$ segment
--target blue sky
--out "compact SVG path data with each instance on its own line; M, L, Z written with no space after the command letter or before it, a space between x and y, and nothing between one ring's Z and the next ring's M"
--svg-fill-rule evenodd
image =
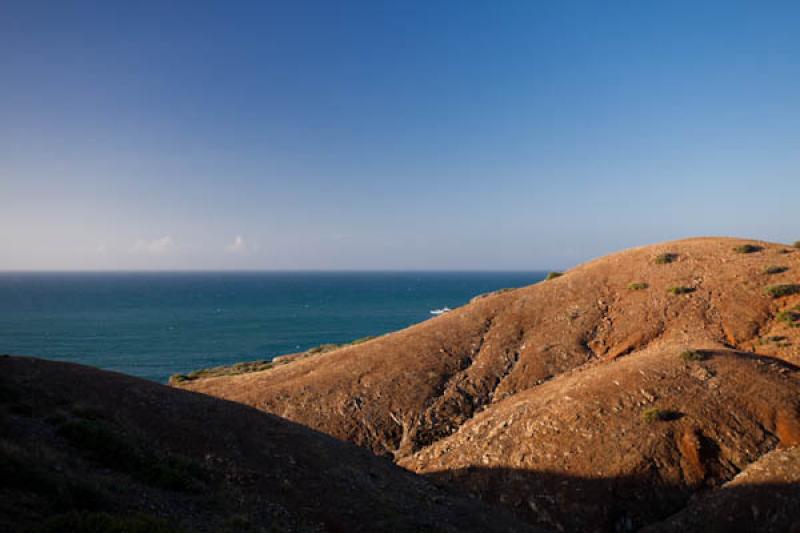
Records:
M4 0L0 5L0 269L559 269L620 248L692 235L733 235L788 242L800 239L800 4L796 2L463 2L299 2L53 2Z

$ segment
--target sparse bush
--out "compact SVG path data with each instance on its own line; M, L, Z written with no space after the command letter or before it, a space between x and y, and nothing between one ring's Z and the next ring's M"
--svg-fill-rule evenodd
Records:
M231 376L267 370L309 356L329 352L343 347L365 343L378 337L375 336L367 336L342 344L328 343L313 347L307 350L302 354L291 354L287 356L279 356L272 360L260 360L238 363L231 365L206 368L193 371L186 374L173 374L169 379L169 384L174 385L205 378L225 376Z
M705 352L698 350L688 350L681 352L680 357L685 362L693 362L702 361L708 358Z
M339 344L333 343L329 343L323 344L309 349L304 353L309 354L314 354L325 353L345 347L360 344L378 338L375 336L368 336L359 338L349 342Z
M680 414L675 411L656 408L647 408L642 413L642 418L646 423L651 423L674 420L680 418Z
M562 276L564 272L553 271L555 272L549 272L545 278L545 282Z
M780 312L776 315L776 321L784 323L792 327L800 327L800 306L788 310L784 310Z
M350 344L351 345L356 345L364 343L374 339L378 337L375 336L367 336L353 340Z
M507 288L503 288L478 295L474 297L470 300L470 303L480 300L487 297L493 296L510 292L517 289L508 287Z
M631 283L628 285L628 289L631 290L643 290L648 288L650 286L646 283L642 282L634 282L636 283Z
M793 243L793 247L796 248L800 248L800 241L796 241Z
M220 366L196 370L185 374L175 374L170 377L169 383L173 385L202 378L236 375L267 370L274 366L273 362L265 360L256 360L258 361L242 362L227 366Z
M800 293L800 285L796 284L781 284L779 285L774 285L766 287L765 292L770 296L774 298L778 298L796 294Z
M764 269L764 273L770 275L777 274L785 272L789 270L788 267L782 266L776 266L772 265L774 266L769 266Z
M655 257L655 263L660 265L667 264L671 263L677 260L678 255L674 253L663 253Z
M667 291L671 294L676 295L680 295L692 293L696 290L694 287L678 286L670 287Z
M783 336L766 336L768 337L763 337L759 339L759 344L762 345L769 343L775 343L780 345L784 345L788 341L787 337Z
M762 250L764 248L756 245L748 244L744 244L746 245L741 245L734 248L734 252L744 254L754 253Z
M307 350L306 353L311 354L315 354L324 353L335 350L341 347L343 345L332 343L328 343L313 347Z

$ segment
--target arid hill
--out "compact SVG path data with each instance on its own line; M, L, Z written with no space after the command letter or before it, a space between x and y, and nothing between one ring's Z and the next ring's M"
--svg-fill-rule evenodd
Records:
M0 531L84 532L257 531L345 532L356 531L532 531L506 512L451 494L421 478L355 446L245 406L114 373L71 364L42 361L38 359L4 356L0 358Z
M750 468L769 463L767 458L800 443L800 260L800 250L785 245L725 238L697 238L628 250L586 263L550 280L524 288L487 295L442 316L368 342L294 360L264 371L183 381L180 386L249 405L365 447L433 480L506 506L531 523L569 531L617 531L697 522L693 509L723 508L750 490ZM755 523L785 531L797 516L781 512L800 501L800 468L793 465L780 483L794 497L761 509ZM706 525L722 524L706 517Z

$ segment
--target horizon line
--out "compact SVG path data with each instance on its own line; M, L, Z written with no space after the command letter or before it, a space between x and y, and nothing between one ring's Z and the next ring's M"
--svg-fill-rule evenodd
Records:
M415 268L405 269L388 268L390 269L13 269L5 270L0 268L0 274L60 274L107 273L111 274L158 273L438 273L547 273L554 269L504 269L500 268L478 269L419 269Z

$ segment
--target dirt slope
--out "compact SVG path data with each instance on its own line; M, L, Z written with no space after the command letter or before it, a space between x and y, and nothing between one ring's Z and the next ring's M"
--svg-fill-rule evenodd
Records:
M181 386L242 402L393 457L405 467L447 485L505 505L532 523L569 531L624 531L665 520L704 494L738 494L725 484L772 451L800 444L800 377L800 262L800 251L783 245L726 238L696 238L628 250L586 263L555 279L520 289L489 295L442 316L363 344L296 361L264 372L195 380ZM788 486L800 490L796 477Z
M76 365L7 356L0 357L0 531L197 531L530 531L504 512L439 490L427 481L361 449L249 407L152 383L139 379Z
M677 351L650 349L632 358L571 372L494 405L463 426L457 433L426 448L399 463L414 471L425 473L441 483L484 496L488 500L503 503L535 523L569 531L612 531L640 527L680 510L693 492L717 488L774 448L800 445L800 374L795 366L751 354L722 350L705 351L703 361L684 362Z

